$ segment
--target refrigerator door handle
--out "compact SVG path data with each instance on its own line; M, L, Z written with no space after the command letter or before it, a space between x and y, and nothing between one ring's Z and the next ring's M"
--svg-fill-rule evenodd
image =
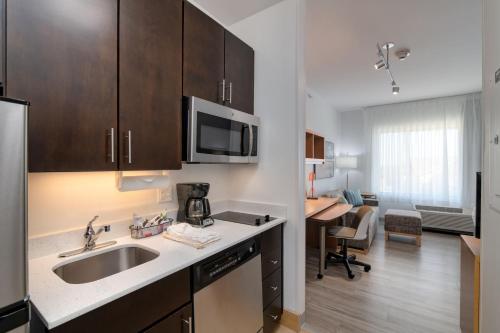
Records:
M28 323L30 318L30 314L29 303L26 301L24 301L19 304L17 304L13 307L7 307L9 310L0 313L0 332L7 332L19 327L23 325Z

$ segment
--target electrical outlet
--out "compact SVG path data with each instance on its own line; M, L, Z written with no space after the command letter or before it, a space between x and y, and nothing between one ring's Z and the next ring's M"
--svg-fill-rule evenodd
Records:
M170 187L166 188L159 189L157 190L158 198L158 200L157 198L158 203L164 203L172 201L172 188Z

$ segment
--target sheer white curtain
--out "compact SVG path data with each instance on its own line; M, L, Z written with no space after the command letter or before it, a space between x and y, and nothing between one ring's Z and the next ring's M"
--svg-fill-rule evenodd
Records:
M365 122L370 153L368 165L372 190L380 195L381 199L388 201L447 205L472 207L474 203L475 172L480 170L481 151L480 136L480 94L466 95L373 107L365 109Z

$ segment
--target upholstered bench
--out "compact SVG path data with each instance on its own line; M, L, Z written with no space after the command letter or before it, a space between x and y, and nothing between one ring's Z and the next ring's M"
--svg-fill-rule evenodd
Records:
M421 246L422 224L422 220L420 212L416 211L390 209L386 211L384 221L385 219L385 241L389 240L390 234L395 234L407 236L415 237L417 246Z

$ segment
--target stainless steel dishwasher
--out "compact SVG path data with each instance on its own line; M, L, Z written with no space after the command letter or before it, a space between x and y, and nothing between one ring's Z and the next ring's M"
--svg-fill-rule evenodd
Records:
M263 327L262 286L260 245L257 239L251 239L213 256L194 266L193 271L194 303L194 328L196 333L253 333L262 332Z

